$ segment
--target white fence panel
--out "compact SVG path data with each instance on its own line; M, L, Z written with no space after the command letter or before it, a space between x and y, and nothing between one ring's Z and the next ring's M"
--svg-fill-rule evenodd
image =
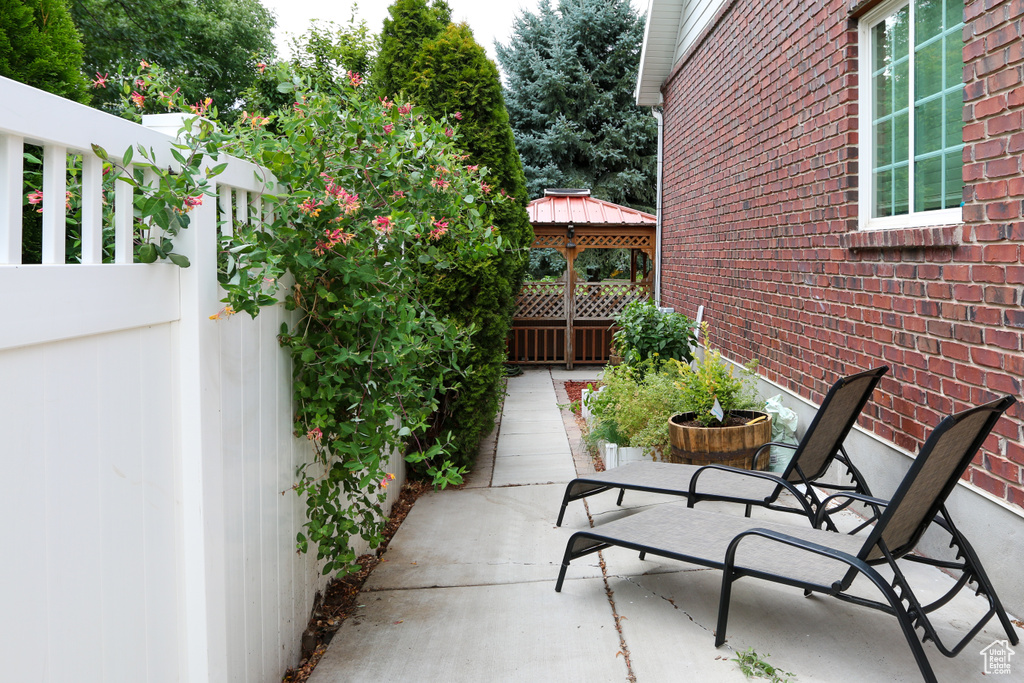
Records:
M211 198L192 212L192 226L178 237L175 249L188 256L193 267L132 264L130 227L131 189L121 183L114 199L117 228L115 264L100 264L99 166L89 147L95 142L115 156L136 143L154 149L161 163L170 163L169 137L0 77L0 485L0 660L5 681L279 681L286 667L297 664L299 644L316 592L325 585L313 555L297 556L294 537L305 519L303 504L291 490L296 466L311 454L308 442L292 435L291 361L275 340L281 323L288 315L279 304L252 320L242 316L209 320L222 307L216 274L218 212L241 217L260 212L265 172L235 159L218 180L219 209ZM43 208L45 265L22 265L23 143L47 148ZM86 182L83 215L83 264L64 263L63 150L84 156ZM404 463L395 455L391 469L399 478L389 490L389 508L404 478Z
M0 471L5 493L0 498L0 527L3 533L0 579L4 608L0 615L0 648L8 680L97 681L178 680L178 582L176 537L175 442L171 424L176 381L166 364L175 341L169 324L10 350L0 353L0 443L4 443Z

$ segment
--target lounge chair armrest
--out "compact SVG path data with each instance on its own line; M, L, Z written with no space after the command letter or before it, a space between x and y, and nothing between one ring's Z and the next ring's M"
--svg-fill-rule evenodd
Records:
M740 476L764 479L784 488L792 494L803 506L810 522L814 520L814 512L807 504L803 494L791 483L783 479L774 473L754 470L747 470L724 465L712 464L699 467L691 478L689 489L690 500L695 500L697 496L697 486L700 475L704 472L710 470L719 470Z
M815 554L828 557L843 563L863 573L874 574L873 569L863 560L853 555L837 549L780 532L764 528L753 528L736 535L727 548L723 570L729 575L735 571L735 556L741 541L750 536L755 536L803 550ZM832 584L832 590L838 593L847 588L852 581L853 576L849 574L843 579Z
M793 444L777 442L768 442L759 447L755 453L755 458L760 455L763 450L770 447L780 447L787 448L794 451L798 448L798 444Z
M824 498L815 516L814 523L815 528L820 528L820 524L829 513L828 506L835 499L843 498L852 501L858 501L863 503L872 508L874 515L867 523L870 523L881 516L881 510L889 504L889 501L871 496L850 491L840 491Z

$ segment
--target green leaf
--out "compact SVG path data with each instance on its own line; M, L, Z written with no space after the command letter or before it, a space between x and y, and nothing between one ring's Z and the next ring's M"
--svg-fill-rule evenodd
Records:
M288 82L280 82L277 87L277 91L281 93L290 93L294 91L295 87L292 83Z
M151 243L146 243L139 246L137 250L137 257L139 262L144 263L152 263L156 261L157 257L157 251L155 246Z
M122 164L127 167L131 162L134 156L134 148L130 146L125 152L122 158Z
M91 147L94 154L100 159L104 161L108 161L108 154L104 148L96 144L92 144Z
M182 268L187 268L190 266L190 262L188 258L181 254L173 253L168 254L168 259L174 264Z

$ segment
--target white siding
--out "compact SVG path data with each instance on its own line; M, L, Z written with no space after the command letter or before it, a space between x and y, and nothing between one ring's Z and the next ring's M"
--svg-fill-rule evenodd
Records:
M686 51L699 37L725 2L725 0L688 0L684 6L681 14L673 60L673 64L683 57Z

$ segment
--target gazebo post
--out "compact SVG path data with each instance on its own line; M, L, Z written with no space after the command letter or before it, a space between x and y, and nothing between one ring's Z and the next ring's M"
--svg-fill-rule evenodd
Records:
M567 228L567 237L565 254L567 263L565 297L564 309L566 313L565 354L566 370L572 370L575 356L573 326L576 279L574 264L576 253L576 246L574 242L574 226L570 223Z

